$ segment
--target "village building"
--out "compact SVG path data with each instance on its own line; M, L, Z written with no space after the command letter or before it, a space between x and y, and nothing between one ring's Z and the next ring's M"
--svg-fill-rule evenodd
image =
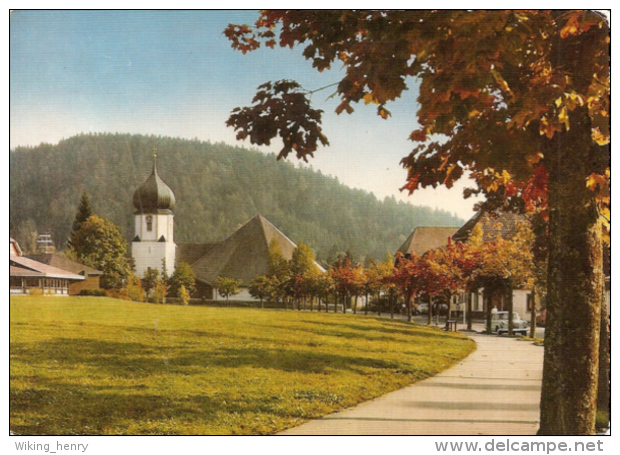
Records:
M256 277L267 273L269 258L269 247L273 241L278 245L285 259L290 260L297 245L264 217L258 214L223 241L207 243L183 243L175 244L173 234L174 227L173 212L176 202L173 192L164 182L159 175L154 160L152 173L143 184L134 192L133 204L136 209L135 216L135 236L132 243L132 254L137 275L142 277L149 268L161 271L163 259L169 272L174 271L174 266L182 261L190 265L194 273L196 281L196 291L192 297L210 300L218 297L215 281L219 277L224 277L241 280L240 291L237 295L231 296L229 300L246 301L254 301L248 290L251 281ZM319 264L314 263L320 270L325 271Z
M79 295L82 290L96 290L100 288L100 278L103 274L103 272L79 263L71 260L57 253L42 253L28 256L32 260L66 271L83 276L85 280L69 282L69 295Z
M230 297L231 300L251 301L255 300L248 291L248 287L254 278L266 274L268 269L269 255L269 248L273 241L278 245L283 256L286 260L290 260L297 245L263 216L257 215L222 242L214 244L204 244L204 255L193 262L189 262L192 253L188 256L180 255L179 259L189 263L194 271L198 296L208 299L217 298L216 279L220 276L241 280L241 293ZM190 252L197 245L192 243L192 248L181 247L180 252ZM316 261L315 265L319 270L325 271Z
M409 255L413 253L418 256L421 256L428 251L437 248L445 247L448 243L448 239L452 237L456 232L458 228L454 227L416 227L397 251L401 253L405 256Z
M173 192L158 174L155 155L154 154L152 171L148 178L135 192L133 196L133 204L135 208L135 235L132 241L131 250L136 273L139 277L143 277L147 269L162 270L164 262L167 270L172 273L175 267L176 247L174 240L174 217L173 212L176 202Z
M496 218L483 211L479 211L469 220L453 235L452 240L456 242L467 242L473 233L475 227L479 225L482 231L482 241L491 241L500 236L508 241L516 233L519 221L523 220L523 216L509 212L503 212ZM531 289L513 289L513 311L518 313L521 318L530 321L535 296ZM470 298L472 305L472 311L479 316L486 314L487 310L484 306L484 288L472 293L467 293L462 296L463 302ZM507 296L499 293L492 293L491 298L491 308L495 307L500 311L508 311ZM538 303L536 307L540 310L542 304Z
M85 276L46 264L23 256L23 254L17 242L12 238L10 238L9 267L10 277L10 295L24 295L36 292L40 292L44 295L67 296L70 294L70 286L77 283L85 280Z
M491 241L500 235L505 239L510 239L516 231L520 216L513 213L503 213L495 220L487 212L479 211L460 228L448 227L418 227L414 229L407 239L397 251L405 255L413 253L420 256L432 249L446 247L449 237L454 242L465 242L469 240L476 226L480 225L482 232L482 241ZM471 309L475 317L482 317L486 312L484 305L484 288L472 293L464 293L452 296L452 308L456 309L458 313L464 315L467 301L471 300ZM513 289L513 311L517 312L523 319L530 320L534 296L530 289ZM491 298L491 305L496 307L500 311L507 310L507 296L494 293ZM536 306L540 309L540 304Z

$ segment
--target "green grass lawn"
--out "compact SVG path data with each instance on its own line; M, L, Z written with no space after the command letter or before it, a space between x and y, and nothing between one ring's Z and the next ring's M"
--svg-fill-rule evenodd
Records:
M102 298L13 297L10 301L10 429L19 434L113 434L271 434L375 397L435 374L466 356L475 349L475 343L460 335L377 317L287 311L157 305Z

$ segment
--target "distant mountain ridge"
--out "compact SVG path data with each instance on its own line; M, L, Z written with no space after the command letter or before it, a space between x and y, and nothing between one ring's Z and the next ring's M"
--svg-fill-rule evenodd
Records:
M34 228L39 232L49 231L58 247L64 248L82 191L89 193L94 212L117 223L128 242L133 236L133 193L151 172L153 148L157 149L159 174L175 193L177 204L175 211L175 238L177 242L208 242L221 241L257 214L264 216L294 241L307 243L316 251L319 259L327 260L338 252L349 251L356 257L383 258L387 251L394 253L416 226L461 226L464 222L446 211L414 206L390 198L380 201L371 193L346 187L335 178L307 168L296 167L291 163L276 161L275 156L224 144L167 137L105 133L74 136L55 145L44 144L34 147L19 147L10 152L10 234L22 241Z

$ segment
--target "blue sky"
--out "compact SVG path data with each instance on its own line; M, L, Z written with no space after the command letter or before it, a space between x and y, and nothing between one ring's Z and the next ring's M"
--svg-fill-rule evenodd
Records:
M321 73L314 71L298 49L262 50L244 55L233 50L222 32L228 23L252 23L258 15L254 11L17 11L12 14L10 24L10 146L36 145L42 142L52 143L82 132L126 132L200 139L253 147L248 143L236 142L233 130L223 124L234 107L249 104L257 86L268 80L294 79L310 90L339 81L340 67ZM472 214L473 200L462 200L462 187L420 191L411 196L399 192L407 174L398 163L415 146L406 138L416 126L416 81L410 80L410 89L404 97L389 107L394 116L386 121L377 116L374 107L359 105L354 114L337 116L334 111L338 101L326 99L332 93L329 89L313 94L313 105L324 110L324 129L332 146L320 150L309 164L351 186L373 192L379 199L389 195L416 204L447 209L467 220ZM279 143L272 146L259 148L265 151L279 151Z

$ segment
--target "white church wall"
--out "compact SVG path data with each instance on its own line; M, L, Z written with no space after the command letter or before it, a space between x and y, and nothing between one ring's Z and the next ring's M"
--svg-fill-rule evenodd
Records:
M137 214L135 217L135 234L143 241L157 241L163 235L167 242L174 242L173 229L174 222L172 214ZM148 230L148 218L150 217L152 225L151 231Z
M176 246L173 242L162 242L132 242L132 256L134 260L137 275L142 278L148 268L155 269L162 271L162 259L166 259L166 266L168 274L174 273Z

